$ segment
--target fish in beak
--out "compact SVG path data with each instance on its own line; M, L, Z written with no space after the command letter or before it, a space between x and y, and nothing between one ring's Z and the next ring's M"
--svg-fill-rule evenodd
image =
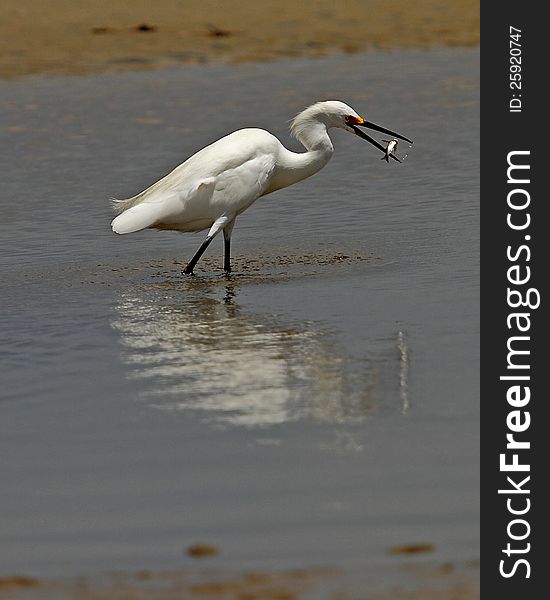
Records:
M402 135L363 119L356 119L354 123L348 123L348 124L358 136L368 141L373 145L384 153L386 153L386 149L377 141L358 127L362 127L386 134L393 138L397 138L408 142L412 145L413 141ZM403 162L392 153L390 153L391 158L399 162Z

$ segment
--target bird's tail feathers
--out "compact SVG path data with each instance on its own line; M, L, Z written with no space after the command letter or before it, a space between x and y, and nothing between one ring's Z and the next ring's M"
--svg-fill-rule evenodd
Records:
M132 207L136 203L137 197L136 196L126 199L119 199L112 197L108 200L110 201L112 210L117 214L119 214Z
M115 233L122 234L132 233L153 226L157 221L159 217L158 210L154 204L148 203L141 203L134 206L130 206L126 209L122 206L123 213L118 215L111 223L112 229ZM123 203L129 201L122 201Z

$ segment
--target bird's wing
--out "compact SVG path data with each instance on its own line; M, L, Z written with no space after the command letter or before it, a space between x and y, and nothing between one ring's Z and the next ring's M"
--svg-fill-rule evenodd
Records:
M111 224L113 231L120 234L132 233L153 226L158 223L169 222L177 215L181 213L183 205L189 202L195 202L200 205L205 203L213 194L216 179L211 177L191 182L182 191L171 187L164 190L157 187L154 192L144 195L142 199L114 219Z
M237 215L265 192L274 167L280 144L276 138L267 132L256 129L244 129L222 138L198 152L163 178L133 198L118 202L114 208L124 211L112 221L113 230L118 233L129 233L150 227L195 231L207 228L222 215Z
M259 153L239 165L227 169L216 177L215 189L212 201L215 205L219 202L226 207L224 212L238 214L247 208L253 202L264 193L267 187L275 166L275 158L272 154Z

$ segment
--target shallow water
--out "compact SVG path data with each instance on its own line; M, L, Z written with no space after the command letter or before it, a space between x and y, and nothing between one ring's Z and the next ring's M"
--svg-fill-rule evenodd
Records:
M169 568L190 563L184 549L196 541L215 544L222 552L212 563L227 568L329 565L371 573L407 560L387 554L392 545L427 542L436 546L427 561L467 561L478 557L478 403L479 267L478 52L469 49L370 54L253 65L188 67L157 72L75 78L35 78L1 83L3 181L0 238L3 283L1 436L0 557L1 571L45 575L89 573L115 569ZM384 163L372 147L338 130L332 136L337 151L328 166L311 180L264 198L239 218L233 237L234 275L222 276L221 242L214 242L192 278L181 276L181 267L199 245L203 236L148 231L121 238L110 233L108 196L125 197L140 191L204 144L242 126L264 126L297 150L286 134L287 120L309 102L330 97L347 101L360 113L416 140L402 165Z

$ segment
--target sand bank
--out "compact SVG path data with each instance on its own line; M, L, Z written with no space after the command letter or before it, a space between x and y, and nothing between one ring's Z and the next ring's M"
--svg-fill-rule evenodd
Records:
M148 69L180 63L198 63L214 61L236 62L270 60L302 56L319 56L334 52L357 52L375 49L424 48L439 46L473 46L479 43L479 0L418 0L414 3L403 0L362 0L299 2L292 0L268 0L257 2L246 0L155 0L81 0L77 2L66 0L3 0L0 24L0 77L15 77L38 73L77 74L135 69Z
M479 596L477 567L472 564L466 569L456 569L451 563L438 566L410 566L401 570L398 584L381 583L363 586L352 581L337 569L324 568L300 569L274 572L266 571L251 571L237 575L229 575L211 568L163 572L140 571L136 573L118 574L90 579L85 577L62 579L38 579L26 577L10 577L0 578L0 599L7 598L11 600L87 600L198 600L202 599L223 600L299 600L303 598L332 598L340 600L439 600L477 600ZM408 575L407 580L402 579L404 574Z

